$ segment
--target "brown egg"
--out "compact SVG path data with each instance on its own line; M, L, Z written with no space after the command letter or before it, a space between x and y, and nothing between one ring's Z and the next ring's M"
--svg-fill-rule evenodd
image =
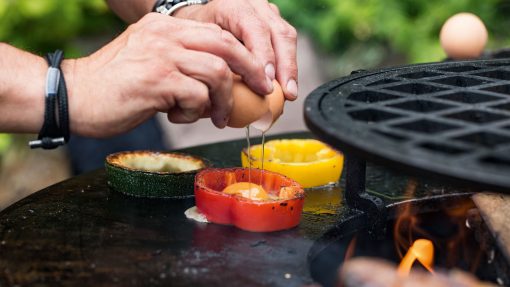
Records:
M283 112L284 102L284 97L282 89L276 80L273 81L274 89L272 93L264 97L258 95L249 89L239 76L235 75L232 89L232 93L234 101L232 112L227 126L235 128L242 128L251 125L255 128L263 131L267 131Z
M479 17L470 13L459 13L448 19L443 26L440 33L440 43L448 57L455 59L470 59L477 58L482 54L488 39L488 33L486 27Z

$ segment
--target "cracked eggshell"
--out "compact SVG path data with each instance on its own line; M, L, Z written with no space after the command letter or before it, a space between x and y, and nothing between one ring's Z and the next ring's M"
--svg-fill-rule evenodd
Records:
M274 89L272 93L264 97L258 95L249 89L240 76L235 75L232 89L232 93L234 102L229 121L227 126L235 128L243 128L251 124L254 128L264 131L268 130L283 112L284 103L285 101L282 89L276 80L273 81Z

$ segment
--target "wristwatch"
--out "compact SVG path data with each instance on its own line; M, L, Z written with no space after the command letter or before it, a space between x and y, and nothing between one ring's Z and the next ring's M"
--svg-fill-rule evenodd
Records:
M174 12L183 7L193 5L203 5L208 3L208 0L157 0L153 8L153 12L157 12L162 14L171 16Z

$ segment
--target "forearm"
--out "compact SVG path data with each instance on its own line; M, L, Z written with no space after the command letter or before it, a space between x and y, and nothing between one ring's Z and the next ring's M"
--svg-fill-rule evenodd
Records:
M44 112L44 99L45 77L47 66L43 58L34 55L20 50L6 44L0 42L0 132L19 132L34 133L38 131L42 125Z
M156 0L107 0L109 7L120 17L128 23L133 23L137 21L152 10L153 7Z
M21 50L0 42L0 132L27 133L38 133L43 124L44 116L46 74L48 67L46 62L43 58ZM69 60L62 63L61 68L65 76L69 94L72 88L72 77L68 71L75 60Z

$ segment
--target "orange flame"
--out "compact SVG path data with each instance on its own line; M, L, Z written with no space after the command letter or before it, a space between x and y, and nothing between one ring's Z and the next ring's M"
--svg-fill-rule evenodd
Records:
M466 216L475 207L472 201L469 200L458 202L453 206L450 205L442 207L441 211L445 213L449 223L448 224L456 225L458 231L447 238L436 237L429 233L423 226L422 218L418 216L419 212L410 200L402 205L397 214L393 231L395 248L399 256L402 260L397 273L405 277L409 272L416 259L428 270L433 273L432 269L432 265L434 250L436 248L439 254L443 254L447 255L445 261L441 263L447 268L455 267L459 261L464 261L470 263L470 269L473 273L478 266L482 255L482 249L474 250L468 242L467 237L469 230L466 226ZM414 198L419 183L414 179L410 177L405 190L405 194L407 198ZM434 246L430 240L422 239L414 241L415 237L432 239L436 245Z
M413 235L418 234L422 236L430 237L425 230L420 228L418 219L414 213L411 203L406 203L402 208L397 218L394 230L395 246L398 253L402 259L398 269L398 274L401 276L408 276L415 261L419 262L429 271L433 274L434 246L431 240L424 239L419 239L413 242ZM415 179L409 179L405 192L406 196L413 198L418 184ZM409 245L410 246L405 256L403 254Z
M426 231L419 227L419 221L413 209L413 205L409 202L404 204L401 208L398 216L395 223L394 231L395 247L400 258L404 257L404 254L409 247L413 241L413 236L417 234L421 237L431 237ZM406 197L413 198L418 185L417 181L411 178L408 182L405 192Z
M408 276L413 265L416 260L422 264L426 269L432 273L434 273L432 268L434 257L434 247L432 241L425 239L418 239L411 246L402 260L398 268L398 274L401 276Z

